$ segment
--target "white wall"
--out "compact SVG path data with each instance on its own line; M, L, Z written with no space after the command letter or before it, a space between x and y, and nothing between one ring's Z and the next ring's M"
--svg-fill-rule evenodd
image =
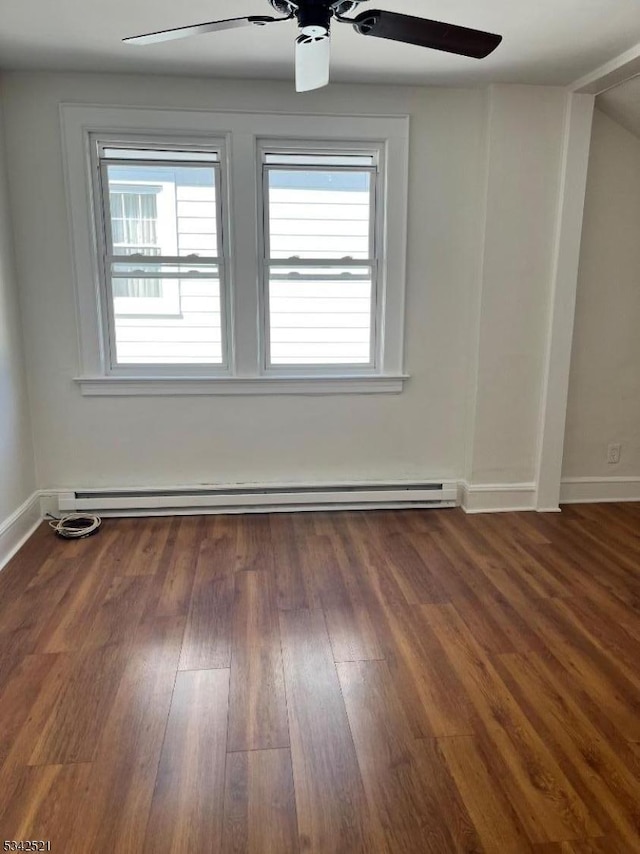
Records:
M559 195L559 188L566 96L562 90L543 87L497 86L491 92L487 146L487 185L481 289L477 334L476 384L468 477L472 483L531 483L534 479L538 445L539 413L544 375L544 361Z
M19 270L24 293L24 318L29 347L28 361L33 400L37 458L41 483L48 486L122 484L142 484L458 476L464 437L469 295L476 285L479 213L481 208L484 98L483 92L338 86L300 99L287 84L107 76L10 74L7 78L7 109ZM78 371L71 260L64 194L58 111L60 100L220 109L411 113L412 125L407 351L406 366L412 377L401 396L350 396L322 397L89 399L83 398L72 380Z
M582 241L563 466L563 477L640 477L640 139L596 109L593 128ZM622 455L619 465L607 465L607 447L609 443L622 443Z
M471 477L480 482L519 482L533 479L557 199L564 93L549 87L497 87L490 91L340 85L299 97L289 84L137 76L17 73L6 76L8 139L18 264L21 286L40 486L167 485L228 482ZM133 398L83 398L72 378L79 373L71 261L64 191L58 109L60 101L223 110L230 109L338 114L411 114L406 368L411 377L400 396Z
M18 297L13 254L12 235L7 195L4 141L4 120L0 112L0 561L2 557L2 540L3 524L35 490L35 481L31 427L29 417L23 357L21 328L18 307Z

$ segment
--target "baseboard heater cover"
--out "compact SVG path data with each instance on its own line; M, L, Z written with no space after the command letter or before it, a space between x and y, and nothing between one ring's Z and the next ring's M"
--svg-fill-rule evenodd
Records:
M451 507L457 504L457 482L438 482L434 483L359 484L308 486L266 486L151 489L79 490L59 494L58 505L61 513L88 510L114 515L149 515L175 513L218 513L283 512L295 510L380 509Z

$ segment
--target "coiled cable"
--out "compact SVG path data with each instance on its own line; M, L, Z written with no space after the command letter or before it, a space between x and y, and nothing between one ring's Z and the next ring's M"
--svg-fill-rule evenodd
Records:
M101 517L93 514L77 513L70 513L58 519L50 514L47 514L50 520L49 524L59 537L71 539L88 537L93 534L98 530L102 523Z

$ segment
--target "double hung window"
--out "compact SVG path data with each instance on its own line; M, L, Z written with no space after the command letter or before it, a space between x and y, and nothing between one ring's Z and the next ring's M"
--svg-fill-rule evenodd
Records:
M379 251L376 223L381 217L378 183L378 151L363 153L338 149L330 153L314 153L310 151L273 150L268 146L263 148L264 246L263 271L266 311L265 334L267 368L322 366L326 368L373 368L376 363L377 306Z
M78 307L81 370L77 379L84 394L210 394L386 392L402 390L408 139L407 117L306 116L154 110L69 104L62 107L68 191Z
M115 370L129 366L223 365L226 359L224 292L225 288L220 205L220 156L217 150L189 150L170 148L152 148L144 143L112 145L101 143L98 150L100 175L102 254L102 267L108 325L108 348L111 368Z

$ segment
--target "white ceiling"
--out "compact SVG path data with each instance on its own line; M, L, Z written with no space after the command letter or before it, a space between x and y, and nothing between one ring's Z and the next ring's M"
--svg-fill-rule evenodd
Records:
M598 97L597 106L624 127L640 138L640 75Z
M349 25L333 24L332 80L343 82L408 83L434 85L483 85L489 82L512 82L567 85L640 41L640 14L638 0L446 0L372 0L361 7L386 9L501 33L505 41L490 58L480 61L357 35ZM240 15L269 14L274 10L263 0L117 0L2 0L0 16L0 68L14 69L142 72L281 79L291 79L295 28L293 23L230 31L145 47L120 44L124 36Z

